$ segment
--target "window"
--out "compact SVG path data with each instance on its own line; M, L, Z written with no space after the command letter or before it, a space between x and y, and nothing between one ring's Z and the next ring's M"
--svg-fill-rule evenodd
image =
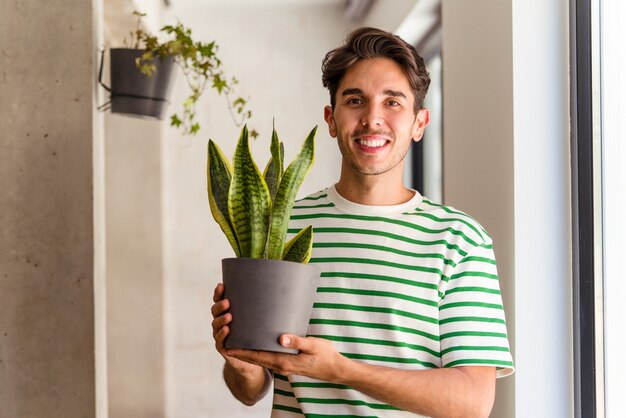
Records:
M600 82L601 86L600 102L601 112L602 176L602 203L603 237L602 245L604 318L604 399L605 417L612 418L623 416L623 394L626 387L626 366L620 357L626 349L626 335L623 330L626 319L626 284L620 266L625 253L626 221L622 212L626 204L625 191L626 193L626 128L624 127L626 87L623 72L626 67L626 51L623 43L626 38L626 30L624 26L626 19L626 1L601 1L599 15Z
M626 148L624 144L626 133L624 126L626 84L620 74L626 64L623 42L626 36L623 23L626 18L626 6L623 2L592 0L573 0L571 4L572 50L572 162L574 255L575 407L576 417L621 417L621 394L626 386L626 369L619 355L626 349L626 338L622 329L626 315L626 286L618 268L625 249L622 240L626 233L626 222L620 212L626 203L624 192L626 188Z

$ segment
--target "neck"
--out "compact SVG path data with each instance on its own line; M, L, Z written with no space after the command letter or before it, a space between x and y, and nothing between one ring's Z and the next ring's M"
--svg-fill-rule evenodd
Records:
M366 205L383 206L396 205L404 203L410 200L415 194L415 192L405 187L401 180L390 182L375 178L379 176L366 176L355 181L355 179L348 180L342 175L339 181L335 186L338 193L346 199L352 202Z

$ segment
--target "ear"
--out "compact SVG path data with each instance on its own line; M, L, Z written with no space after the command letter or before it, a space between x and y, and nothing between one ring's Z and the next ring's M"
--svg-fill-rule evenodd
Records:
M418 142L422 139L424 132L426 127L430 121L430 114L428 109L423 108L418 111L413 127L412 136L413 141Z
M331 137L336 138L337 134L336 126L333 114L333 110L331 106L329 105L328 105L324 107L324 118L326 122L328 125L329 133Z

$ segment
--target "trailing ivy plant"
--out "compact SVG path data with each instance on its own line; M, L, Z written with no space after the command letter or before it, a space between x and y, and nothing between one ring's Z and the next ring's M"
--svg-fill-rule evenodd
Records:
M165 25L159 30L170 38L165 41L160 41L157 36L151 34L143 29L141 20L146 14L135 11L133 15L137 16L137 27L131 34L131 43L133 48L146 50L136 61L137 68L144 74L151 76L156 70L153 60L157 57L164 57L171 56L182 71L191 90L191 94L183 101L183 109L181 114L175 113L170 116L171 125L182 129L185 134L195 134L201 129L196 117L196 105L199 99L206 89L211 88L217 91L218 95L225 95L229 111L236 125L242 126L251 118L252 113L248 106L248 101L242 97L235 95L235 86L239 83L235 77L227 77L222 68L222 63L217 54L218 46L215 41L207 42L195 41L192 37L192 31L179 22L175 25ZM259 134L253 129L250 133L251 137L256 138Z

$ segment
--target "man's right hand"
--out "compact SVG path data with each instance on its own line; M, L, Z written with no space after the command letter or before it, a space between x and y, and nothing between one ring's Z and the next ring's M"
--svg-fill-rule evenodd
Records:
M212 323L213 333L213 337L215 341L215 346L217 350L232 367L245 373L258 367L249 363L244 362L227 355L224 343L230 329L229 326L232 320L232 315L227 311L230 307L230 301L224 298L224 285L219 282L214 291L213 299L214 303L211 309L213 319Z
M220 283L215 287L213 298L214 303L211 308L211 312L213 317L212 326L216 349L223 356L226 361L224 369L224 380L234 396L246 405L251 405L263 397L269 387L271 377L268 370L260 366L249 363L227 355L224 342L229 332L229 325L232 320L232 316L228 311L230 307L230 301L224 298L224 285Z

